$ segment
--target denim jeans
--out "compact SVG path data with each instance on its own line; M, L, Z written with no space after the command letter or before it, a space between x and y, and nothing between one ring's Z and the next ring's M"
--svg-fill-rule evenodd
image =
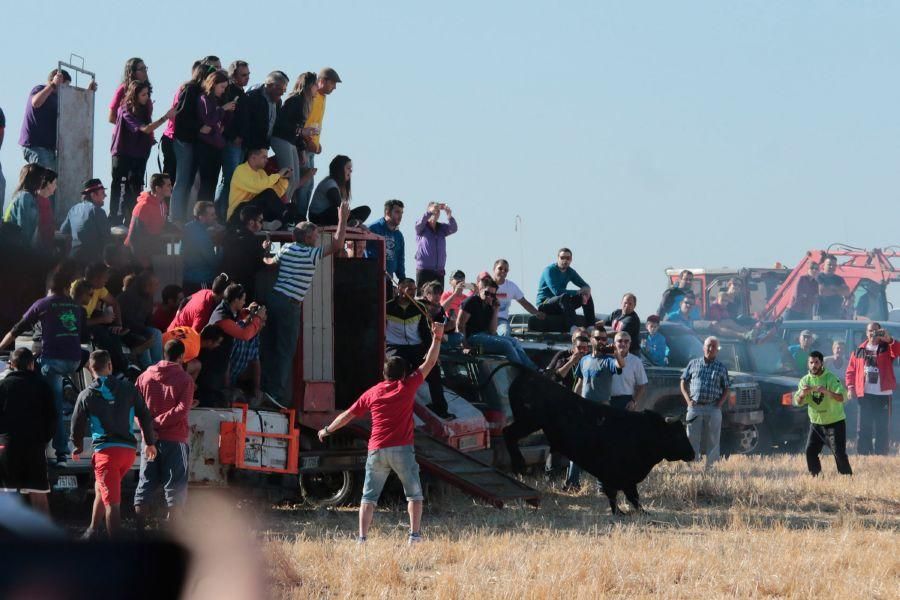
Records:
M24 159L27 163L31 164L36 163L46 168L58 171L57 164L57 155L55 150L47 148L34 146L36 147L22 147Z
M302 325L301 304L292 301L282 293L273 290L268 296L267 309L267 324L262 333L263 337L260 349L260 361L265 367L262 371L262 379L261 383L263 390L284 405L292 405L292 367Z
M361 503L377 504L385 483L391 471L395 472L403 485L404 493L408 501L420 501L424 500L419 474L419 466L415 458L414 445L404 445L373 450L369 451L366 463L365 474Z
M522 365L529 369L537 371L538 367L533 363L519 344L517 339L509 337L502 337L485 333L478 333L468 337L468 343L470 346L477 345L481 346L483 352L489 354L498 354L506 357L509 361Z
M190 196L196 173L196 162L194 158L194 144L175 139L173 145L176 157L176 179L171 199L169 220L175 223L184 224L186 217Z
M270 140L271 147L275 154L280 169L291 168L291 174L289 184L285 195L293 200L293 194L294 190L298 189L298 185L301 174L300 169L301 164L299 151L293 143L278 137L273 136Z
M722 410L714 404L692 406L688 408L686 417L688 438L695 452L695 460L700 460L702 454L706 454L706 466L710 467L719 457L720 449L720 436L722 420Z
M305 184L297 188L295 192L292 200L299 210L303 218L308 218L308 211L314 185L314 178L310 178ZM314 168L314 161L315 154L311 152L304 152L306 159L305 169L309 169Z
M41 372L50 385L53 392L57 418L56 430L52 442L57 456L65 456L69 454L69 436L64 423L63 410L64 406L63 377L73 375L80 365L80 361L42 358L40 362Z
M595 321L595 313L594 309L593 298L589 298L587 304L582 304L582 300L580 295L576 293L565 293L545 300L538 307L541 312L550 315L563 315L565 323L565 327L567 331L576 324L576 318L575 311L580 308L584 316L585 322L585 326L589 327L594 325Z
M143 332L145 336L153 338L153 342L150 347L141 354L138 358L138 362L142 369L145 369L152 365L157 363L162 360L162 352L163 348L162 339L162 332L158 329L151 327L146 327Z
M243 150L241 146L237 146L232 143L228 142L222 150L222 176L216 191L216 196L215 200L216 208L216 212L220 222L225 224L227 210L229 199L230 185L233 173L236 168L243 160Z

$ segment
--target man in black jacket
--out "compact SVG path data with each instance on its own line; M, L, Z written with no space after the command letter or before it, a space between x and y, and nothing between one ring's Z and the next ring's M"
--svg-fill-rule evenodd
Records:
M228 67L229 81L221 100L223 104L234 101L236 104L235 111L225 113L223 134L226 142L222 152L222 177L217 188L215 197L216 213L221 222L225 222L225 212L227 208L231 177L235 169L245 158L240 134L238 127L237 115L241 108L241 104L250 75L250 69L248 63L242 60L235 60Z
M268 74L264 85L253 89L246 93L237 106L237 112L235 116L236 129L241 139L244 151L259 148L268 148L271 135L278 112L281 106L281 98L287 89L288 79L283 73L276 71Z
M0 491L15 492L27 494L33 507L49 514L47 495L50 490L45 449L52 438L56 428L56 412L53 393L49 385L35 370L35 357L28 348L19 348L12 353L9 371L0 380Z

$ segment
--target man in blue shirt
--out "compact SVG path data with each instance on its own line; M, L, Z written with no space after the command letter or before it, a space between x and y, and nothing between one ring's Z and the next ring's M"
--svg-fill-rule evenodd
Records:
M105 188L99 179L94 178L85 182L82 194L82 201L71 207L65 220L61 226L60 231L71 235L71 244L70 257L82 264L88 264L101 261L103 257L103 251L110 238L110 226L107 215L103 207L106 196Z
M547 266L542 272L538 287L537 304L539 311L549 315L563 315L565 320L565 326L568 331L575 326L575 311L581 307L585 320L585 326L592 326L595 322L595 315L590 286L584 281L570 265L572 261L572 251L567 248L562 248L558 251L556 263ZM577 291L567 289L570 282L580 287Z
M667 315L666 320L671 323L678 323L692 329L694 325L694 318L695 302L693 294L682 296L678 311Z
M405 244L403 235L399 228L403 216L404 204L399 200L393 199L387 201L384 206L384 217L369 225L368 227L370 231L385 238L385 270L388 277L398 280L405 278ZM368 258L380 258L376 245L371 244L367 247L366 254ZM393 285L389 283L386 287L386 294L389 300L394 296Z
M183 290L185 294L189 295L205 287L209 287L220 270L221 257L216 251L216 246L209 229L216 224L217 218L214 203L207 201L198 201L194 206L193 210L194 218L184 226L182 238L183 273Z
M612 378L614 374L621 375L628 352L627 345L621 350L608 346L608 334L602 327L595 330L591 335L591 341L592 353L582 358L576 368L575 375L576 379L575 392L584 398L595 403L609 405L611 394ZM565 485L567 489L580 486L580 479L581 469L575 462L570 462Z

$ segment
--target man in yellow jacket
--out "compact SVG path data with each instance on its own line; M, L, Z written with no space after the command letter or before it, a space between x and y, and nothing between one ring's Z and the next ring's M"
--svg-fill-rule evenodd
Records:
M281 225L291 219L291 204L282 199L289 185L291 170L286 168L274 174L267 174L265 168L268 156L268 150L264 148L248 150L247 160L236 168L232 176L228 199L227 220L229 224L236 223L242 207L247 204L258 205L263 211L265 221L273 224L266 229L279 229Z

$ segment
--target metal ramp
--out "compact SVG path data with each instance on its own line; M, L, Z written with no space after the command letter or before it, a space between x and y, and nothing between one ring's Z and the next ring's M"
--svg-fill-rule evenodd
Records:
M415 433L414 442L417 461L424 470L471 495L482 499L501 509L505 503L518 500L522 500L533 506L538 506L540 502L540 492L485 463L444 443L430 435L417 429ZM362 439L368 439L370 431L369 424L355 423L345 428Z

